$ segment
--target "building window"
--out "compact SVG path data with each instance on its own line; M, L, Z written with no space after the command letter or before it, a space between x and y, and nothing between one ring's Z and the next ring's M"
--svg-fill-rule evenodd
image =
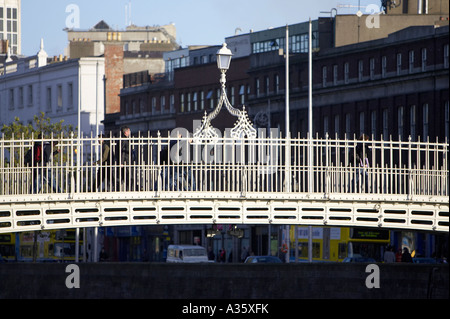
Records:
M139 99L139 113L142 114L146 111L145 108L145 103L144 99Z
M334 125L336 134L336 138L339 138L340 136L340 117L339 115L335 115L334 118Z
M194 92L193 94L194 110L195 112L198 108L198 96L197 92Z
M383 78L385 78L387 74L387 60L386 56L382 56L381 63L381 74Z
M370 60L370 79L373 80L375 76L375 60L376 59L372 58Z
M396 63L397 61L396 68L397 75L400 75L401 71L402 63L402 55L403 54L399 53L397 55Z
M155 114L156 112L156 103L157 105L156 97L152 97L151 102L152 110L152 114Z
M410 132L411 140L414 141L416 140L416 107L415 105L411 105L410 110Z
M326 137L329 131L329 120L328 116L324 116L323 119L323 136Z
M187 96L187 112L190 112L191 110L191 93L188 93Z
M27 102L28 106L32 106L33 104L33 87L32 85L28 85L28 98Z
M449 44L445 44L444 47L444 67L447 68L449 67Z
M348 112L346 115L345 113L345 130L346 138L352 138L351 131L351 116Z
M376 115L377 113L374 109L371 113L371 136L375 138L377 138L377 119Z
M404 109L403 106L399 106L398 109L398 134L399 140L402 140L403 138L404 118L403 120Z
M409 52L409 73L413 73L414 69L414 51L412 50L410 51Z
M384 108L382 113L383 127L383 140L387 141L389 137L389 112L387 108L385 110Z
M170 113L174 113L175 111L175 101L174 94L171 94L169 98L170 100Z
M428 104L423 104L423 140L426 141L429 135L429 117L428 108Z
M426 71L427 61L427 50L426 48L422 48L421 52L422 54L421 65L421 69L422 71Z
M349 83L349 64L347 61L344 65L344 83L347 84Z
M68 106L67 104L68 109L72 108L74 104L74 98L73 85L72 83L68 83Z
M446 143L450 142L449 141L449 107L449 101L446 101L445 104L445 133Z
M235 87L233 86L230 88L231 92L231 103L234 107L235 103Z
M280 86L279 88L280 82L279 76L280 75L276 74L274 80L275 89L275 93L278 94L279 92Z
M240 100L240 104L243 105L245 104L245 85L241 85L239 91Z
M204 102L204 91L201 91L200 94L200 109L203 110L204 110L205 107Z
M365 114L364 112L360 112L359 117L359 126L360 130L359 133L361 134L365 133Z
M185 103L184 94L180 94L180 112L183 113L185 112Z
M256 97L259 97L260 93L260 82L258 78L256 79L255 80L255 89Z
M322 68L322 86L325 88L327 85L327 68L328 67L324 66Z
M9 107L10 109L14 109L15 105L14 93L14 89L10 89L9 92Z
M333 65L333 85L335 85L336 86L338 82L338 65Z
M161 114L165 112L166 105L165 96L161 96L160 98L160 102Z
M50 87L48 87L47 90L46 101L47 111L51 111L52 109L52 91Z
M58 109L62 109L63 105L63 98L62 85L58 85L57 88L57 105Z
M18 106L19 108L23 108L24 104L23 88L24 87L19 87L19 97Z
M270 89L270 83L268 75L266 78L265 76L265 92L266 96L269 95Z
M358 80L361 81L363 80L363 60L359 60L358 63Z

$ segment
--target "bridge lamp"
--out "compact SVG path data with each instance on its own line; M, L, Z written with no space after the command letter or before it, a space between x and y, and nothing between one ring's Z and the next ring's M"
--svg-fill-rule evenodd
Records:
M229 68L232 55L232 54L231 50L227 48L227 44L225 43L224 42L222 48L218 50L216 55L217 57L217 63L218 67L222 72L226 72Z

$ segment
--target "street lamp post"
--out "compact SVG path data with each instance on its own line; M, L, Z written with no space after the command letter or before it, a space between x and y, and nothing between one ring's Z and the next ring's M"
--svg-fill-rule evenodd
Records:
M242 110L237 109L232 106L227 97L226 90L226 73L230 65L232 54L231 50L227 48L226 42L224 43L221 49L217 53L217 65L221 73L220 81L221 85L221 94L216 108L209 114L205 113L201 125L194 134L194 140L197 141L214 139L218 137L218 136L211 124L211 120L215 118L220 112L223 104L225 105L230 114L239 118L231 132L231 137L233 138L240 139L246 136L252 138L256 138L256 131L249 119L244 105Z

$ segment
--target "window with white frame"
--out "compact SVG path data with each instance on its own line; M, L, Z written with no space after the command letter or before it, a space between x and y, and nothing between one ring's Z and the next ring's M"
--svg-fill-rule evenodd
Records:
M68 101L67 105L68 109L71 109L73 107L74 103L74 98L73 85L72 83L68 83L67 89L68 91L67 97L68 95Z
M280 85L280 79L278 74L276 74L274 79L275 87L275 93L277 94L279 93Z
M422 71L426 71L427 61L427 48L422 48L421 51L421 69Z
M349 83L349 64L350 63L346 62L344 64L344 83L347 84Z
M187 112L190 112L191 110L191 93L187 93Z
M180 112L183 113L185 112L185 97L183 93L181 93L180 96Z
M241 85L239 91L240 100L240 104L243 105L245 104L245 85Z
M27 102L28 106L32 106L33 104L33 85L28 85L28 91L27 89L28 95Z
M194 92L193 95L193 101L194 111L198 110L198 96L197 92Z
M63 105L63 98L62 85L58 85L57 88L57 106L58 110L62 109Z
M204 91L201 91L200 94L200 109L203 110L205 109L204 95Z
M358 63L358 80L361 81L363 80L363 69L364 63L363 65L363 60L359 60Z
M337 85L338 81L338 65L333 65L333 85Z
M170 102L169 101L170 105L170 113L174 113L175 111L175 101L174 94L170 94L169 100Z
M414 52L415 51L411 50L409 52L409 73L412 73L414 70Z
M397 57L396 60L397 64L396 62L396 69L397 75L400 75L401 74L402 62L402 54L400 53L398 53L396 57Z

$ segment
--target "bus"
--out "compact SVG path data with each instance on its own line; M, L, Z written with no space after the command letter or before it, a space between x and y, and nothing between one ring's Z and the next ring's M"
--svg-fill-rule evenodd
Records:
M0 254L5 262L14 261L28 261L49 262L75 262L75 248L76 246L75 229L68 229L66 230L53 230L43 231L0 234ZM83 238L82 230L80 230L79 241L80 258L82 256Z
M190 245L169 245L168 249L166 262L175 263L190 263L209 262L207 255L206 249L202 246Z
M390 231L381 229L341 227L326 227L312 226L312 260L324 262L342 262L345 258L356 256L373 259L376 261L382 261L385 249L390 243ZM298 261L308 261L309 231L309 226L291 226L290 231L290 260L295 262L295 250L298 246ZM296 238L299 244L294 243ZM297 236L295 232L297 229Z

